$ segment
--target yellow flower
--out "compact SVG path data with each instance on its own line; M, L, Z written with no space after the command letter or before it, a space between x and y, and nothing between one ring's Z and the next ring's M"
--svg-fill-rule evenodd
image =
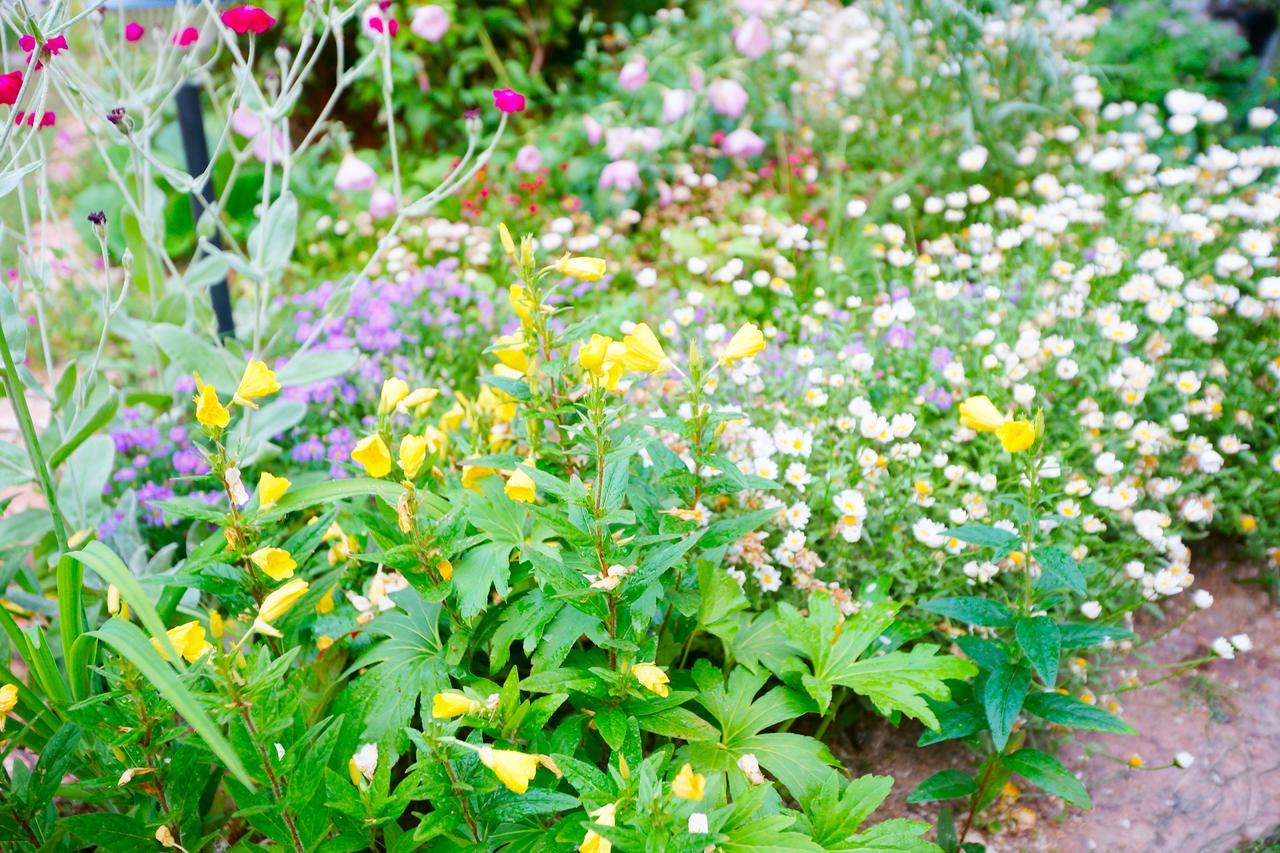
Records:
M18 687L14 684L6 684L0 687L0 731L4 730L5 725L8 715L13 711L16 706L18 695Z
M385 380L381 389L377 414L382 415L390 413L398 404L408 396L409 392L408 384L404 380L392 377Z
M510 499L520 502L533 502L536 498L536 487L534 481L521 465L517 467L513 473L507 479L504 488L504 492Z
M440 424L440 428L446 433L457 431L465 419L466 415L466 410L458 403L457 402L441 417Z
M586 833L583 840L578 849L580 853L611 853L612 843L590 828ZM616 825L616 803L610 803L590 813L596 824L611 827Z
M166 632L169 639L176 651L188 662L193 663L213 648L205 639L205 628L197 621L192 621L171 629ZM150 642L163 659L170 660L168 654L159 638L152 638Z
M435 565L443 580L447 581L452 578L454 570L452 563L447 559L442 559Z
M400 466L407 477L411 479L416 476L425 458L428 446L428 441L424 436L406 435L401 441L398 453Z
M322 615L332 612L335 607L334 592L339 588L337 584L333 584L325 593L315 605L315 613Z
M672 784L672 790L674 794L682 799L693 801L702 799L705 792L706 779L703 775L695 772L690 763L685 763L680 769Z
M315 644L318 652L322 653L328 650L334 643L334 639L327 635L321 635L315 638Z
M505 253L513 259L516 255L516 247L511 235L505 223L500 223L498 226L499 237Z
M1006 417L997 409L989 398L985 396L975 396L967 399L959 405L960 421L961 425L979 432L994 432L1006 423Z
M1012 453L1021 452L1031 447L1035 443L1036 434L1034 426L1024 418L1013 421L1009 421L1002 425L995 431L1005 451Z
M273 591L265 598L259 607L259 611L252 628L260 633L278 637L283 635L270 624L286 613L299 598L308 591L309 585L305 580L294 579Z
M481 703L459 693L446 691L437 694L433 697L432 716L437 719L447 719L478 711L483 707Z
M589 282L599 280L606 273L607 265L604 259L589 257L575 257L567 253L554 264L554 269L563 274Z
M402 414L408 413L410 409L417 410L416 414L424 414L425 408L440 394L437 388L416 388L396 404L396 411Z
M209 610L209 629L211 634L215 640L221 641L225 630L224 621L219 612L215 609Z
M518 284L511 284L509 288L509 300L513 309L523 323L529 323L536 306L531 293L528 288Z
M496 473L494 469L482 466L471 465L464 467L461 480L463 487L474 491L478 491L478 485L479 481Z
M480 760L487 767L491 769L508 789L519 794L524 794L528 789L529 783L534 777L540 762L538 754L527 754L516 751L495 749L487 745L480 749Z
M193 375L197 388L197 393L194 399L196 406L196 416L199 423L206 427L224 429L230 421L230 411L220 403L215 390L212 385L203 382L197 373Z
M265 363L259 360L250 360L246 366L231 403L252 408L257 408L257 404L253 400L279 391L281 387L278 382L274 373Z
M524 345L523 336L518 333L500 336L495 342L493 353L501 363L517 371L523 376L529 371L530 361Z
M652 662L636 663L632 669L632 674L641 685L660 696L665 697L670 693L668 687L669 679L667 675L662 669Z
M740 360L753 357L765 349L765 339L758 326L748 322L736 332L726 347L721 359L724 364L731 364Z
M620 361L627 370L648 373L663 373L671 369L672 363L665 353L660 342L646 323L639 323L631 334L624 336L622 343L624 347Z
M374 434L360 440L351 452L351 458L362 466L371 477L384 477L391 471L391 458L388 448L380 435Z
M297 566L296 562L286 550L275 547L265 547L257 550L250 557L251 562L274 580L280 581L292 577Z
M611 337L597 334L593 334L589 341L580 344L578 352L578 359L583 368L597 378L603 377L605 372L605 363L609 348L613 341Z
M274 506L285 493L291 485L291 481L283 477L277 477L265 471L260 474L258 489L260 510L267 510Z
M167 826L163 824L156 829L155 836L156 841L166 848L171 849L179 846L173 835L171 830Z

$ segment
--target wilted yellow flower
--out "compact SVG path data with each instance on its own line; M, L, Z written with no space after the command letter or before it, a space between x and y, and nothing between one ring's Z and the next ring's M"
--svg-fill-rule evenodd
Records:
M18 687L14 684L6 684L0 687L0 731L4 730L5 725L8 715L13 711L16 706L18 695Z
M586 833L578 849L580 853L611 853L612 843L593 830L589 829ZM616 803L609 803L589 813L597 824L604 826L616 826Z
M514 311L523 323L529 323L536 308L532 294L529 289L519 284L511 284L509 288L509 301Z
M408 384L404 380L392 377L385 380L381 389L377 414L382 415L390 413L398 404L408 396L409 392Z
M230 420L230 411L220 403L215 390L212 385L203 382L197 372L193 377L197 387L197 393L194 398L197 420L203 426L213 428L225 428Z
M155 838L163 847L171 849L179 847L171 831L167 826L163 824L156 829Z
M554 269L563 274L589 282L599 280L606 273L607 265L604 259L589 257L576 257L566 253L554 265Z
M662 669L652 662L644 662L633 665L632 673L639 683L659 696L666 697L669 692L668 686L669 680L667 675Z
M352 783L358 787L361 785L361 780L372 780L376 772L378 764L378 749L376 743L365 743L350 757L348 768Z
M416 388L396 404L396 411L402 414L406 414L411 410L423 410L440 394L437 388ZM416 411L420 416L425 411Z
M449 691L434 694L432 708L432 716L437 719L447 719L478 711L483 707L481 703L462 694Z
M495 773L501 782L510 790L523 795L528 789L529 783L534 777L540 763L538 754L528 754L516 751L495 749L487 745L482 747L479 754L481 762Z
M286 550L276 547L265 547L257 550L250 557L250 561L275 581L284 580L292 577L297 566L296 562Z
M529 371L530 363L522 335L517 333L500 336L495 342L493 353L501 363L517 371L523 376Z
M299 598L307 592L309 584L301 579L294 579L273 591L263 600L253 626L254 630L270 636L281 637L281 633L270 624L286 613Z
M362 466L371 477L384 477L391 471L391 457L385 442L379 434L373 434L360 440L351 452L351 458Z
M406 435L401 440L398 453L400 466L408 478L412 479L419 471L426 455L428 444L426 437L412 435Z
M274 506L285 493L291 485L291 481L284 477L278 477L264 471L260 476L258 488L260 510L267 510Z
M256 399L279 391L281 387L278 382L274 373L264 362L255 359L248 361L231 403L252 408L257 408Z
M188 662L193 663L213 648L205 639L205 628L197 621L192 621L170 629L166 633L175 650ZM170 660L167 652L159 638L152 638L150 642L163 659Z
M452 578L454 570L452 563L447 559L442 559L435 565L443 580L447 581Z
M536 486L534 481L521 464L506 480L503 492L514 501L523 502L533 502L536 498Z
M1012 420L1002 425L996 430L996 434L999 439L1004 450L1011 453L1021 452L1029 448L1034 444L1036 435L1034 426L1028 421L1024 419Z
M987 396L975 396L967 399L959 405L960 423L961 425L979 432L994 432L1004 425L1006 418L995 406Z
M502 247L507 255L513 258L516 256L516 247L511 235L505 223L499 223L498 227L498 231Z
M748 322L740 328L733 336L726 347L720 360L726 364L730 364L740 360L753 357L765 349L765 339L758 326Z
M690 763L685 763L680 769L672 784L672 791L676 796L686 800L694 801L703 799L705 791L706 780L703 775L695 772Z
M620 360L623 366L628 370L647 373L663 373L671 369L672 363L665 353L660 342L646 323L639 323L631 334L624 336L622 343L624 347Z

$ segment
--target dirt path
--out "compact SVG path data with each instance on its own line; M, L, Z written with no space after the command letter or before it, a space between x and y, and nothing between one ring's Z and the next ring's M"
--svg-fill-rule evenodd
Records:
M1028 793L1017 801L1004 803L1002 825L981 839L996 853L1031 851L1106 851L1110 853L1223 853L1272 834L1280 825L1280 610L1260 587L1235 583L1232 574L1247 576L1254 573L1225 557L1197 564L1197 584L1213 593L1216 603L1161 641L1153 656L1162 662L1201 656L1216 637L1248 632L1255 649L1232 660L1216 661L1198 674L1127 694L1121 715L1140 731L1136 736L1091 735L1068 747L1063 759L1082 777L1096 805L1088 812L1062 807ZM917 784L941 768L972 766L965 748L947 744L916 750L917 726L896 731L883 723L867 723L855 727L835 750L858 772L890 773L898 779L892 798L878 817L901 815L933 822L938 807L908 805L904 799ZM1098 754L1124 757L1137 752L1150 766L1167 765L1182 750L1196 757L1191 768L1138 772Z

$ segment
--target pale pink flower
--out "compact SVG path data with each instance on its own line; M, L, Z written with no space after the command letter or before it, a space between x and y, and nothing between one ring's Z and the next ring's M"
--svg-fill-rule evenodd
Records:
M728 134L721 143L721 150L730 157L749 158L760 156L766 147L763 139L748 128L739 128Z
M584 128L586 133L588 144L595 145L599 143L604 133L604 129L600 123L590 115L586 115L583 119Z
M627 62L619 72L619 83L625 91L634 91L641 87L648 80L647 61L642 57Z
M693 94L690 90L678 89L669 89L664 92L662 118L665 123L672 123L679 120L687 113L693 102Z
M769 31L767 27L759 17L752 15L734 32L734 44L739 53L751 59L757 59L769 50L771 43Z
M371 195L368 208L369 213L376 219L383 219L391 217L396 213L398 206L395 196L387 190L380 188L376 188Z
M438 5L428 5L417 7L414 11L410 27L414 34L432 43L439 42L449 29L450 19L446 10Z
M623 192L627 192L640 187L641 183L638 166L634 160L619 160L610 163L604 167L600 174L599 183L600 188L613 188Z
M343 192L358 192L372 189L376 185L377 177L373 168L348 151L344 156L334 180L334 188Z
M518 172L536 172L543 166L543 158L539 150L536 146L530 144L520 148L515 156L514 167Z
M731 79L721 78L712 82L708 89L708 97L713 110L718 113L734 119L741 117L749 100L749 95L740 83Z

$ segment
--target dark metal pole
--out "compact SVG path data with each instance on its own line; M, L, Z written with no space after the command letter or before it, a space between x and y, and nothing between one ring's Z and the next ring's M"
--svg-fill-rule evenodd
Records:
M204 128L199 86L191 81L186 81L179 88L176 95L177 114L189 173L194 177L202 173L208 168L210 158ZM228 282L225 276L210 287L210 297L220 338L234 337L235 333ZM197 224L203 211L214 206L215 200L212 172L209 177L197 191L192 193L193 215ZM213 244L221 248L220 234L215 230L212 239Z

